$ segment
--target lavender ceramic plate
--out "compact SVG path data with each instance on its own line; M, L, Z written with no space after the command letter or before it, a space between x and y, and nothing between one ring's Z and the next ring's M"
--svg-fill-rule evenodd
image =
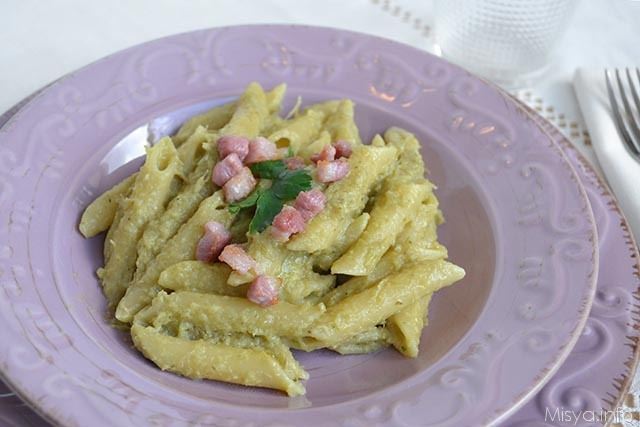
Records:
M596 298L586 325L576 345L567 359L547 384L523 407L502 424L509 427L545 427L578 424L582 426L600 426L602 420L620 421L631 415L619 409L627 392L638 362L638 338L640 334L640 320L635 312L640 291L640 269L638 252L625 220L609 190L587 162L560 132L533 111L532 116L562 148L577 172L587 192L596 218L601 251L608 254L608 261L600 260ZM0 424L13 427L39 427L47 424L8 388L0 383ZM0 127L19 109L15 108L0 117ZM25 105L26 100L16 107Z
M0 267L5 298L0 301L0 313L5 326L0 332L0 340L12 343L0 350L0 366L9 384L50 418L63 424L159 425L339 425L475 425L504 419L544 384L568 355L586 320L593 294L597 267L596 233L588 200L569 162L538 126L509 99L460 69L410 47L353 33L309 27L254 26L201 31L158 40L118 53L61 80L34 99L6 124L0 133L0 223L7 224L0 242ZM80 211L92 198L136 167L150 120L155 134L173 129L180 117L237 95L248 81L256 79L267 87L286 80L292 95L303 95L308 102L334 97L350 97L358 103L358 124L367 138L393 124L414 131L424 143L423 152L448 221L440 233L454 261L468 270L465 281L436 295L419 357L408 361L392 351L345 357L323 352L298 355L311 377L306 398L290 399L276 393L209 382L193 382L155 369L131 348L125 335L107 326L103 299L93 272L101 263L99 239L84 241L75 229Z
M597 290L588 321L574 349L559 370L534 398L504 423L504 427L544 427L574 425L595 427L610 423L621 424L623 420L631 420L631 414L620 408L628 391L638 364L640 332L639 302L640 292L640 259L635 241L611 191L588 162L559 131L531 110L532 116L561 147L575 168L587 192L596 221L599 239L599 252L606 255L600 258Z

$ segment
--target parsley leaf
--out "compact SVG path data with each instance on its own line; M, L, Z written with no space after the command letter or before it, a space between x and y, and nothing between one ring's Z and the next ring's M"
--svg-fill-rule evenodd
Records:
M271 224L274 218L281 210L284 204L282 200L277 197L270 191L264 191L260 196L256 205L257 206L255 214L250 224L249 229L249 233L261 232Z
M255 190L248 196L245 199L229 204L228 208L231 213L234 214L238 213L241 209L250 207L256 205L259 198L261 191L260 187Z
M294 199L301 191L305 191L311 189L312 183L312 179L308 171L301 169L291 171L286 171L281 174L278 179L274 181L270 190L279 198L286 201Z
M286 166L282 160L270 160L252 164L250 168L253 174L261 178L276 180L286 169Z
M312 189L312 179L310 173L304 169L290 171L282 160L272 160L252 164L250 168L256 177L272 181L262 181L258 186L247 198L229 205L230 213L236 213L245 208L256 207L255 213L249 228L249 233L261 232L271 224L275 216L280 212L286 201L295 199L300 192Z

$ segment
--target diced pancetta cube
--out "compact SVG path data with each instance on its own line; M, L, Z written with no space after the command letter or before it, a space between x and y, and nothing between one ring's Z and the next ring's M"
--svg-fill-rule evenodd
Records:
M244 160L249 152L249 141L247 138L239 136L226 135L217 140L217 147L220 158L223 159L229 155L229 154L234 153L238 156L241 161L245 161Z
M299 193L293 205L300 213L304 220L308 222L311 219L324 209L326 202L326 195L319 189L313 189L308 191Z
M204 234L197 244L196 251L196 259L205 262L212 262L218 257L223 249L231 241L231 234L221 223L214 221L208 221L204 227Z
M279 153L276 145L267 139L262 137L257 137L249 142L249 150L248 154L244 160L245 164L250 164L268 160L273 160L278 158Z
M348 158L352 155L352 150L351 145L347 142L343 140L340 140L333 144L336 150L336 158L339 158L344 157Z
M248 167L243 167L239 172L224 184L223 189L225 199L228 203L241 200L248 196L252 192L256 185L256 180Z
M292 157L284 158L283 161L288 169L291 170L295 170L304 168L306 166L303 158L298 156L294 156L296 157Z
M332 145L326 145L319 153L313 154L310 158L313 162L317 163L319 161L334 161L336 154L336 148Z
M223 159L217 163L213 169L212 176L212 180L217 186L222 186L243 169L243 165L241 160L236 153L232 152Z
M345 177L348 173L350 169L348 161L341 157L340 159L332 161L319 161L317 164L316 177L319 182L328 183L337 181Z
M295 208L291 206L284 206L280 212L275 217L273 221L271 231L273 236L276 240L283 241L288 240L291 235L303 231L305 227L305 221L300 212Z
M246 252L241 245L235 244L230 244L225 246L218 258L222 262L226 263L234 270L240 273L245 274L251 271L256 272L256 261L248 254Z
M254 303L263 307L267 307L278 303L279 295L279 290L280 284L278 279L270 276L260 275L255 278L249 286L247 293L247 299Z

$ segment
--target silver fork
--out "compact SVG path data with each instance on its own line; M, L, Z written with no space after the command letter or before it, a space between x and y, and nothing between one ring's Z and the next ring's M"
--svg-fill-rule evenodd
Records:
M640 97L637 90L629 68L626 68L627 85L623 85L623 80L619 69L614 70L621 106L616 96L610 70L605 70L605 76L608 94L612 109L614 118L619 132L628 149L635 158L640 160L640 125L638 119L638 114L640 114ZM635 105L636 111L634 112L629 99L629 95L633 100ZM640 70L636 67L635 72L638 80L640 80Z

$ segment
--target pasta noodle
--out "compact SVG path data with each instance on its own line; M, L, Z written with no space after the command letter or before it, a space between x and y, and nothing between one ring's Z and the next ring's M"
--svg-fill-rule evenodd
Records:
M301 108L300 99L286 116L279 115L286 88L283 83L266 93L258 83L250 83L238 99L187 120L173 137L165 137L148 150L142 169L96 198L84 211L78 229L87 238L105 231L104 266L97 271L116 323L129 327L135 347L161 369L189 377L281 390L291 396L305 394L304 380L309 377L290 350L312 351L325 348L340 354L361 354L392 347L407 357L417 357L433 293L464 278L464 270L447 260L447 249L437 241L437 226L444 221L432 184L427 180L418 140L408 131L393 127L364 145L356 125L352 100L331 100Z
M303 251L312 253L330 248L340 237L354 218L362 213L368 199L368 195L372 190L390 171L397 157L397 150L393 147L387 147L359 146L353 153L350 159L351 172L343 179L331 185L326 191L327 205L325 209L311 221L303 232L293 238L287 245L288 249L295 251Z
M405 268L384 278L371 287L349 296L328 309L316 323L310 332L311 336L327 344L339 343L344 339L362 332L370 326L379 324L392 315L400 311L414 301L434 292L459 280L464 276L464 271L459 267L444 261L439 260L419 263Z
M252 386L266 387L284 390L291 396L304 394L304 387L298 382L299 378L292 378L277 358L261 347L244 348L216 343L206 340L186 340L161 334L152 328L134 324L131 331L134 343L144 354L162 369L178 373L191 378L199 379L203 378L226 381Z
M331 270L332 274L346 274L356 276L366 275L371 272L384 254L391 246L421 202L427 195L430 190L428 186L423 184L407 184L396 186L387 190L375 200L366 229L341 257L332 264ZM406 209L397 209L397 200L403 200Z
M121 200L122 207L124 214L106 243L112 248L112 253L100 275L102 280L104 291L110 306L114 306L122 296L125 290L125 286L133 276L136 259L136 244L147 222L158 215L164 208L165 204L169 198L171 185L181 166L176 150L169 138L165 138L148 151L148 157L135 180L129 196Z
M241 332L264 336L271 335L286 337L292 337L304 335L306 331L314 321L320 317L325 310L324 304L315 305L307 304L297 305L281 302L271 307L262 308L243 298L185 291L174 292L170 294L161 291L154 298L151 307L151 312L162 313L162 317L175 317L198 326L207 331L236 332Z
M180 261L192 259L195 248L205 223L212 219L216 220L228 226L234 217L224 208L224 200L220 190L202 202L192 217L184 224L180 228L175 236L170 239L149 265L144 274L127 288L125 295L118 304L115 316L120 322L131 322L135 314L149 303L160 289L157 282L162 271L168 267Z
M87 207L82 216L79 228L84 237L92 237L108 229L113 222L120 200L126 196L135 181L137 174L133 174L124 180L102 194Z
M222 263L210 264L195 260L187 260L175 264L163 270L159 277L158 282L159 286L165 289L175 291L188 291L241 297L246 294L246 287L233 287L226 284L229 275L231 271L227 265Z

